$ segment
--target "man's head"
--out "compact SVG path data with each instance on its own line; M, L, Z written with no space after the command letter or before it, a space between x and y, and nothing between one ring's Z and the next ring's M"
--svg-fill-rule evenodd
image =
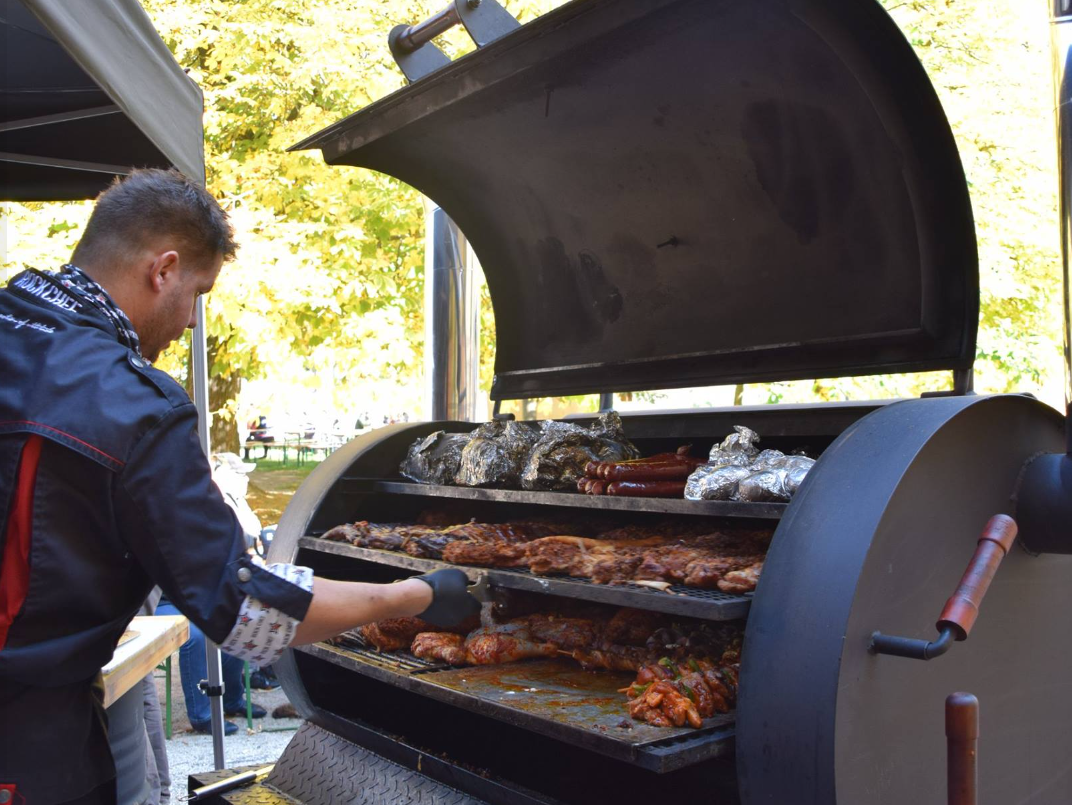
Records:
M212 288L223 262L232 258L237 248L227 216L212 196L177 171L139 170L112 185L98 197L84 234L70 260L101 284L129 317L141 341L143 356L152 361L194 323L196 298Z

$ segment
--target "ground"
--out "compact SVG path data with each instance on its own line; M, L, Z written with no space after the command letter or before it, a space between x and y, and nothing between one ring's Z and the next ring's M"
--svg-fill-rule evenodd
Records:
M249 487L246 498L248 503L264 526L278 523L285 506L298 487L315 467L315 463L307 461L299 467L292 457L286 464L277 460L265 460L257 461L257 469L249 474Z
M288 701L281 688L273 691L252 691L252 700L269 711L267 717L253 721L253 729L248 731L245 717L229 718L241 728L235 735L224 739L225 762L229 767L272 763L279 757L300 722L297 718L274 718L271 712ZM172 737L167 743L172 785L172 803L187 795L186 787L189 774L214 769L212 736L193 733L186 715L178 668L178 653L172 657ZM264 526L277 523L288 501L316 464L308 461L298 466L292 456L286 464L277 460L257 460L257 469L251 472L247 501ZM157 688L163 712L165 702L165 681L163 671L157 671Z

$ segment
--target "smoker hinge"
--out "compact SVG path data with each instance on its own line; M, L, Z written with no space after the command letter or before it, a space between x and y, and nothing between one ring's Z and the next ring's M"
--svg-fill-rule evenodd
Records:
M432 39L459 24L463 25L478 48L482 47L520 27L520 23L495 0L453 0L450 4L424 21L413 25L400 25L393 28L389 35L389 47L400 69L411 83L451 63L450 58L431 43Z

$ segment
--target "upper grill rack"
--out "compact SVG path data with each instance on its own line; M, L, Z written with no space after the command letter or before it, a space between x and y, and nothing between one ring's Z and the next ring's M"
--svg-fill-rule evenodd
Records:
M665 592L631 584L617 585L603 585L577 578L539 576L527 570L458 566L436 560L414 557L404 553L368 548L306 536L299 540L299 549L348 557L369 562L423 572L449 567L459 567L474 581L481 575L486 575L489 583L502 588L576 598L606 604L646 609L695 618L723 621L746 617L751 604L751 595L734 595L715 590L706 590L675 585Z
M336 481L336 492L358 494L372 493L518 504L567 507L601 511L635 512L734 518L780 520L789 504L783 503L749 503L729 501L697 501L673 498L658 498L598 496L567 492L549 492L477 488L422 484L403 481L381 480L350 476L345 476Z

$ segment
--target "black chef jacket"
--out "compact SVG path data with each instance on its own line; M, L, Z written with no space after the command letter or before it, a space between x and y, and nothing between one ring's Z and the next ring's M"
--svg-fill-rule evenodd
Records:
M0 784L14 784L27 805L43 805L80 797L115 776L105 737L105 718L94 683L123 632L154 584L215 642L223 642L234 627L242 601L249 595L300 620L305 616L312 594L250 563L240 525L213 483L196 432L197 413L187 394L171 378L119 343L112 323L49 276L31 270L14 277L0 296ZM251 571L245 581L237 573L241 567Z

